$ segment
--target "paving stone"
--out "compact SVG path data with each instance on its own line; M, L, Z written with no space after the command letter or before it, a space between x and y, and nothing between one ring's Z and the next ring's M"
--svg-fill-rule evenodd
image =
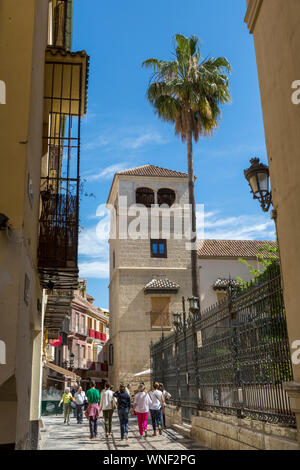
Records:
M207 448L172 429L168 429L164 430L161 436L152 437L152 428L150 418L148 422L148 438L139 439L139 435L136 417L129 417L129 436L128 440L121 441L120 434L119 420L116 412L113 417L112 436L106 438L105 435L103 416L98 421L98 436L95 440L90 440L89 435L90 435L88 421L85 419L83 424L77 424L76 419L71 416L69 425L64 424L62 416L44 416L44 421L46 429L42 434L42 439L40 445L40 450L143 450L147 451L156 450L207 450Z

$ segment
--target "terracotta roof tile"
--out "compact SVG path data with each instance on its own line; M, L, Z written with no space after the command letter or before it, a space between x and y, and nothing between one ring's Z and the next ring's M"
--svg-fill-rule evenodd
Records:
M138 176L163 177L180 177L184 178L189 177L187 173L180 172L168 169L163 168L149 164L146 165L121 171L115 174L119 175Z
M263 247L263 245L267 243L269 245L273 248L277 247L277 242L273 241L249 240L217 240L207 239L205 240L199 240L198 256L203 258L212 257L253 257L255 258L258 254L258 249Z
M153 279L145 285L144 290L178 290L180 286L172 281L168 279Z
M219 278L214 282L213 287L213 289L216 290L223 290L228 288L230 284L235 287L239 287L240 286L240 282L236 280L232 279L229 279Z

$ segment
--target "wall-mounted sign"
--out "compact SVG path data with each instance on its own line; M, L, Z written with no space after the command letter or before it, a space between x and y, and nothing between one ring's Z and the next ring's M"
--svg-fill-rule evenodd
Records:
M6 345L4 341L0 340L0 365L5 365L6 363Z
M0 104L6 104L6 85L4 81L0 80Z
M49 344L54 347L58 347L62 342L62 337L60 336L59 335L58 339L49 339Z

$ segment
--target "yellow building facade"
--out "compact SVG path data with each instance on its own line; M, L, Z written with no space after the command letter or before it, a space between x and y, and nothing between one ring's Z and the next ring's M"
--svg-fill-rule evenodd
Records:
M0 446L4 448L27 449L36 448L39 434L42 343L44 321L50 338L56 336L61 323L71 304L72 290L78 284L77 250L78 238L78 194L79 180L77 154L71 157L75 162L69 173L65 173L70 147L67 139L75 136L68 134L71 120L78 122L85 112L88 58L85 52L71 53L72 21L72 0L1 0L0 33L0 79L1 83L0 104L1 169L0 200L0 337L2 353L0 359ZM77 146L76 150L79 156L79 141ZM70 238L73 233L72 243L67 242Z
M300 101L300 64L299 55L300 33L300 0L247 0L247 10L245 18L249 31L253 35L255 47L260 88L268 159L272 189L273 206L275 210L276 222L281 262L288 332L292 356L294 381L286 385L286 389L290 397L291 405L297 416L298 436L300 442L300 362L299 358L300 332L299 302L300 264L300 219L299 215L300 199L300 186L299 182L300 168L299 145Z

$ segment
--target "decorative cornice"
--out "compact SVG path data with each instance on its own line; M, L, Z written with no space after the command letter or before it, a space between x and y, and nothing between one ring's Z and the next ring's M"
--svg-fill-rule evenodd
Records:
M249 0L248 3L246 15L244 20L248 27L250 34L253 34L255 27L260 11L263 1L264 0Z

